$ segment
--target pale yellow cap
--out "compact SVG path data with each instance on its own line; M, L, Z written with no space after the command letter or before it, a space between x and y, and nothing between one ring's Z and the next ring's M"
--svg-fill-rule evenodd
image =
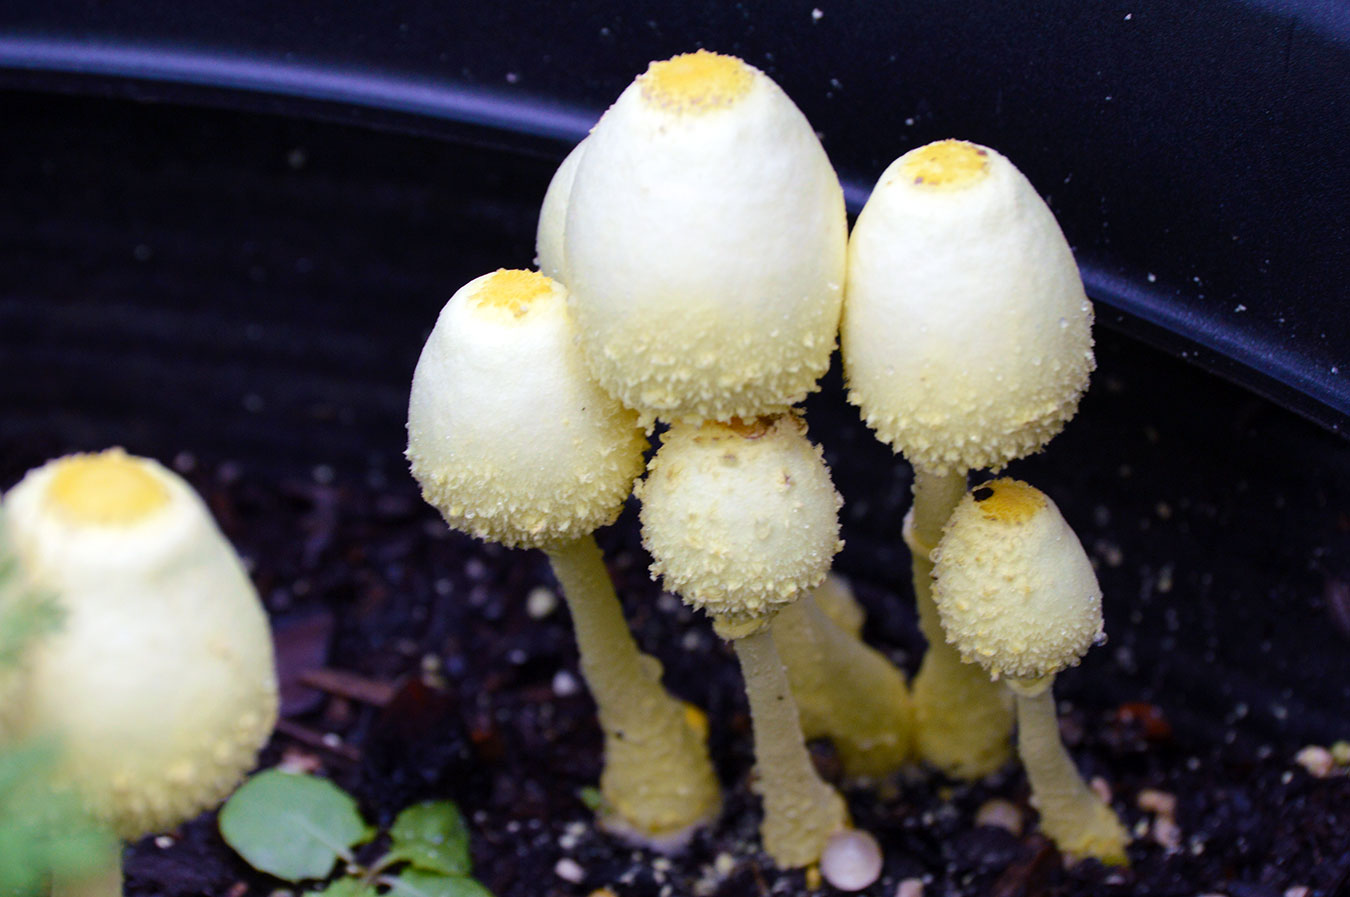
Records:
M1094 364L1091 329L1093 314L1069 246L1046 204L1012 163L992 149L964 141L944 140L910 151L891 164L881 176L850 236L847 291L841 326L841 351L851 402L858 406L869 427L914 465L937 474L993 467L1038 450L1073 416Z
M39 641L26 656L22 682L0 709L0 736L9 739L54 734L63 748L57 781L80 795L92 813L126 841L171 828L224 799L252 766L277 717L277 686L268 621L244 567L196 494L182 479L154 461L117 450L60 458L28 473L4 498L3 525L23 570L35 587L53 593L64 611L61 629Z
M1000 478L970 490L952 514L938 548L933 553L933 594L947 638L968 662L979 662L995 678L1040 679L1074 664L1102 634L1101 591L1082 545L1049 497L1024 482Z
M654 64L624 92L589 134L569 192L564 238L566 274L581 343L592 372L607 390L641 413L644 422L746 419L783 410L814 390L835 345L844 284L847 232L842 188L822 146L803 114L770 78L738 58L701 51Z
M824 579L840 547L837 513L842 501L833 486L820 449L806 438L805 423L792 413L745 422L674 425L663 437L662 444L639 488L643 541L653 558L651 572L687 602L730 624L766 622L778 608L793 601Z
M535 547L584 535L615 520L642 467L646 440L634 415L591 380L574 340L564 286L534 271L501 270L472 280L449 299L425 345L414 374L409 405L407 456L426 500L439 510L452 527L480 538L513 546Z

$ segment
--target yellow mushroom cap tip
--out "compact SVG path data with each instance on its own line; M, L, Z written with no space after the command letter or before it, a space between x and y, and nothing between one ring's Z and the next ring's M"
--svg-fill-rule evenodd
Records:
M805 425L797 415L789 413L745 422L677 424L667 431L639 489L643 540L653 558L652 571L689 604L703 609L736 632L744 632L822 581L841 545L837 515L841 501L833 486L820 449L806 438Z
M900 171L902 177L914 185L932 189L939 188L958 188L970 185L987 176L989 169L989 151L983 147L963 140L947 139L928 144L904 156Z
M1001 478L976 487L961 500L944 529L942 540L933 554L934 598L949 642L955 645L967 662L978 662L996 678L1040 679L1076 663L1102 633L1101 592L1094 572L1081 544L1052 501L1029 484Z
M754 70L737 57L719 54L704 49L660 61L652 62L646 72L637 79L643 99L670 112L699 112L731 105L748 93L754 81Z
M59 460L47 489L48 497L55 509L73 523L110 526L130 524L153 513L166 505L170 497L167 490L158 479L146 470L143 462L129 456L123 450L115 448L100 453L71 455Z
M553 283L548 277L536 271L513 269L499 269L479 281L469 300L479 307L503 309L518 317L526 313L532 303L553 292Z

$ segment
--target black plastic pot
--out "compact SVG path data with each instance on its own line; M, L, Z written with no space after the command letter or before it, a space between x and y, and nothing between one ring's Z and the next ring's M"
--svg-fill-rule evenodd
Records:
M1048 198L1074 247L1097 310L1100 369L1079 416L1043 455L1013 467L1053 495L1100 565L1112 641L1065 680L1063 694L1099 703L1157 700L1184 739L1290 746L1349 736L1350 694L1344 659L1350 636L1350 464L1341 435L1350 424L1350 317L1343 300L1349 234L1350 10L1339 4L1292 0L1000 4L707 2L644 8L614 1L539 6L406 4L335 12L244 2L140 3L135 11L73 2L22 4L0 1L0 105L7 136L0 165L0 488L49 455L116 444L161 458L183 452L289 476L304 470L408 490L401 454L408 383L422 340L451 291L485 270L531 264L537 207L556 162L647 61L700 46L739 54L774 76L820 131L856 212L883 166L906 149L938 137L963 136L1001 149ZM907 594L907 560L898 537L909 471L858 422L833 373L808 410L846 503L844 569L884 594ZM893 645L913 640L904 613L874 624Z

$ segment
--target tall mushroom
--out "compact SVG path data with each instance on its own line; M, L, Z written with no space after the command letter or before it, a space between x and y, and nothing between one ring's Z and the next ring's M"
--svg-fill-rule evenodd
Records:
M1002 694L947 646L929 592L930 554L964 489L967 470L993 468L1040 449L1073 415L1094 364L1091 333L1092 313L1071 251L1051 212L1027 180L1002 154L967 141L943 140L908 152L885 169L856 223L849 243L848 288L841 328L841 349L851 402L858 405L869 427L913 464L915 502L905 522L921 625L929 646L914 686L919 752L924 759L954 775L974 778L994 769L1007 758L1012 717Z
M1129 836L1110 807L1083 782L1061 742L1051 687L1056 673L1076 663L1093 643L1103 637L1100 587L1081 544L1050 498L1024 482L1001 478L973 489L960 503L947 524L935 556L933 596L949 639L967 662L981 665L996 682L1002 676L1016 697L1019 753L1041 816L1041 827L1071 858L1095 857L1111 865L1126 865Z
M244 568L199 498L183 480L154 461L115 450L58 459L28 473L5 497L2 520L20 565L32 582L57 597L65 615L62 627L26 652L22 673L0 712L0 732L6 741L50 734L61 745L55 783L78 794L93 815L124 841L169 829L224 799L253 764L277 717L277 685L267 618ZM95 882L57 887L64 893L102 897L123 892L119 866Z
M770 78L738 58L701 51L654 63L628 87L587 136L566 203L564 245L570 300L589 368L604 388L641 414L644 422L746 419L786 408L814 390L834 347L844 280L847 231L842 189L819 140L801 112Z
M425 497L455 529L509 546L541 548L548 555L572 613L582 672L595 699L605 737L605 761L600 787L610 811L602 823L647 844L672 847L718 812L721 794L699 728L689 709L661 688L659 662L640 653L628 628L592 532L614 521L642 468L646 441L633 413L603 392L588 376L574 342L564 286L534 271L501 270L472 280L447 301L421 354L412 383L408 423L408 459Z
M750 706L764 806L761 834L766 851L780 866L797 867L817 862L830 836L847 825L847 811L840 795L819 777L808 754L788 680L769 625L775 613L821 582L840 546L837 513L841 501L832 484L820 450L807 440L803 420L790 413L747 422L676 424L663 436L662 444L639 488L643 539L653 558L652 571L688 603L709 613L720 635L732 640L743 671Z

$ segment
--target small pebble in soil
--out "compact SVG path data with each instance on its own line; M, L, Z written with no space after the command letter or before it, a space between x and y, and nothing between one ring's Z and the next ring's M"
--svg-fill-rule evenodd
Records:
M537 620L545 618L552 614L558 605L558 596L550 589L543 586L537 586L529 592L526 601L527 612L531 618Z
M586 873L584 868L574 860L567 858L562 858L555 863L554 872L557 877L574 884L578 884L584 880Z
M1331 774L1337 764L1330 750L1320 746L1311 745L1303 748L1296 754L1295 761L1311 775L1316 778L1325 778Z
M917 878L907 878L899 883L895 892L895 897L923 897L924 891L924 885L922 880Z
M1016 805L1009 801L999 798L987 800L978 810L975 817L975 825L980 826L990 826L1003 829L1014 835L1020 835L1023 825L1023 821L1021 812Z
M845 829L832 835L826 844L820 860L820 872L831 886L844 891L859 891L873 884L880 875L882 867L882 855L880 847L875 838L868 832L857 829Z

